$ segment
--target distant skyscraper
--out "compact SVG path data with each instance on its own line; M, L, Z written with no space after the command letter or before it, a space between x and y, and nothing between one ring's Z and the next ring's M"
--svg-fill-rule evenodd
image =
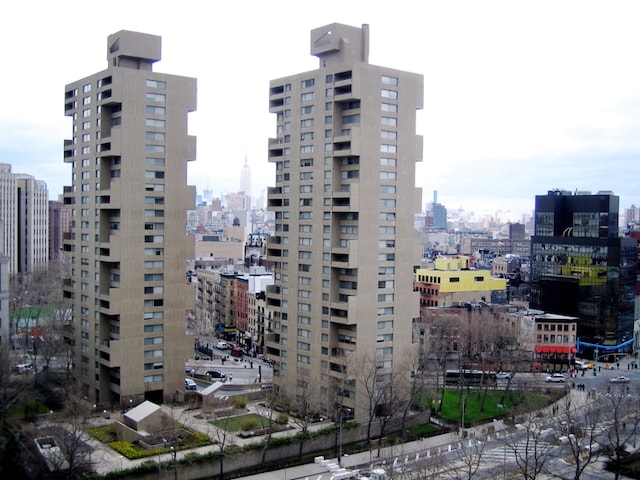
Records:
M30 175L24 174L16 174L18 215L17 216L18 233L17 237L18 243L17 254L18 272L32 272L36 269L46 267L49 259L49 229L48 191L46 183Z
M12 167L10 164L0 163L0 213L1 239L0 252L8 256L8 267L10 275L18 272L17 249L17 186L16 177L12 172Z
M194 208L195 188L187 185L187 162L196 158L196 138L188 135L188 113L196 109L196 78L153 72L153 64L161 58L161 37L129 31L121 31L108 36L108 68L67 85L65 91L65 115L73 119L73 139L65 141L64 160L72 165L73 187L65 187L64 203L74 209L73 232L65 238L64 249L71 261L71 277L65 284L65 295L73 304L77 377L89 402L105 405L123 405L129 402L173 400L184 387L184 361L193 350L193 340L185 334L185 313L193 304L193 294L185 279L186 260L194 257L193 237L185 235L186 212Z
M390 389L388 381L404 368L412 346L412 320L419 315L419 297L412 284L413 270L421 255L413 227L414 214L420 210L421 191L415 187L415 162L422 158L422 139L416 135L416 112L423 104L423 79L422 75L368 64L369 28L332 24L311 31L311 53L319 58L319 69L270 81L270 112L276 115L278 137L270 140L269 161L276 165L275 186L268 189L268 207L275 215L275 234L267 239L267 261L275 263L274 285L267 288L267 309L274 314L265 341L267 353L275 361L274 380L280 392L294 401L312 394L322 401L325 412L334 415L336 403L356 418L368 418L366 393L355 376L364 374L357 364L375 368L375 392Z
M618 233L619 197L607 192L595 194L554 190L535 198L535 232L531 239L531 308L553 313L578 317L578 335L583 342L604 345L614 345L632 339L637 261L636 240L631 238L621 238Z
M636 226L636 228L640 228L640 209L634 205L630 206L632 207L625 209L625 226L632 225Z
M244 193L244 196L251 197L252 193L251 189L252 185L251 173L247 158L245 156L245 162L242 168L241 173L240 187L240 191Z
M9 264L10 260L8 256L1 252L0 253L0 332L0 345L5 345L9 342L10 336L10 324L9 317L10 313L9 309L10 301L9 302L10 297ZM0 224L0 230L2 227Z

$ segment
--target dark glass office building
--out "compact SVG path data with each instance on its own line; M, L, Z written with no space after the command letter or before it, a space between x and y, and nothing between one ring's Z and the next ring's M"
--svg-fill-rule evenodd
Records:
M587 193L552 190L547 195L535 196L535 232L531 239L531 308L542 310L546 312L579 317L578 334L580 341L600 345L618 345L632 338L634 313L634 302L637 262L637 239L619 237L618 225L619 209L619 198L610 192Z

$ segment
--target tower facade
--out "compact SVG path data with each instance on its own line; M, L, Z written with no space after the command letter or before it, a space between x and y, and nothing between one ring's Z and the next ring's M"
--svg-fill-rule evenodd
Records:
M16 174L17 196L17 222L18 226L17 233L17 259L19 272L32 272L36 269L46 268L49 258L49 219L48 190L45 182L26 174Z
M184 361L193 347L193 340L185 334L185 311L192 306L192 295L185 281L186 260L194 256L194 241L185 235L186 211L194 208L195 188L187 185L187 162L195 159L196 139L187 133L188 113L196 109L196 79L155 72L152 65L161 58L161 37L129 31L120 31L108 37L107 69L67 85L65 91L65 115L72 118L73 138L65 141L65 162L71 164L73 185L65 188L64 203L72 208L72 233L65 235L63 249L70 259L71 275L65 284L65 295L72 302L75 336L77 377L86 396L94 403L109 405L136 403L144 399L160 402L174 397L184 386Z
M413 226L414 213L420 211L421 191L415 187L415 163L422 158L422 138L416 135L416 110L423 107L423 79L421 75L368 64L369 29L333 24L311 31L311 54L319 58L319 69L270 81L270 112L276 114L277 136L269 141L269 161L276 165L275 186L268 189L268 208L275 214L275 235L267 239L267 261L275 264L274 285L267 287L267 309L274 315L265 336L266 352L274 362L274 380L279 393L298 403L308 394L320 400L325 414L332 415L335 409L365 418L369 415L367 395L357 378L368 365L376 367L376 388L384 390L395 372L403 368L412 348L412 318L419 316L419 297L412 287L412 272L421 255Z
M545 195L535 196L535 232L531 239L531 307L552 313L578 317L578 336L582 342L598 345L618 345L632 338L637 260L636 239L619 237L618 219L619 215L619 198L609 192L589 193L554 190Z
M17 182L16 175L12 173L12 165L0 162L0 230L1 238L0 253L7 255L8 259L8 270L10 274L18 273L17 238Z

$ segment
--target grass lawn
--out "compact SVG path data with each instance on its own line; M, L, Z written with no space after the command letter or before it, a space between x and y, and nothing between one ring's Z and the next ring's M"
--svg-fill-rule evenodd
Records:
M226 417L226 418L215 420L210 422L212 425L230 432L235 432L252 430L269 425L269 418L252 413L246 415Z
M520 410L535 410L541 408L548 400L548 396L529 392L508 392L504 400L504 404L500 405L504 392L496 390L487 390L483 410L482 401L485 391L481 389L473 390L463 389L459 391L455 389L449 389L445 391L443 404L439 416L446 420L457 422L461 421L463 400L464 400L464 420L466 425L478 422L484 421Z
M11 407L11 408L8 412L8 417L15 420L24 419L31 419L38 415L50 413L50 410L47 406L37 399L31 398L31 399L23 401Z

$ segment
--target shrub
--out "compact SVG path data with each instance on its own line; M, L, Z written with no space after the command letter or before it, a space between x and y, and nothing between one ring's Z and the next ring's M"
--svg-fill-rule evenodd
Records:
M275 421L277 424L284 425L288 423L289 417L288 415L284 413L279 413L275 420Z
M258 425L256 421L254 419L250 418L246 418L244 419L243 419L240 425L240 429L245 432L253 430L255 430Z
M248 402L247 397L243 396L239 395L241 396L235 396L233 399L233 407L237 409L242 409L246 408L247 400Z

